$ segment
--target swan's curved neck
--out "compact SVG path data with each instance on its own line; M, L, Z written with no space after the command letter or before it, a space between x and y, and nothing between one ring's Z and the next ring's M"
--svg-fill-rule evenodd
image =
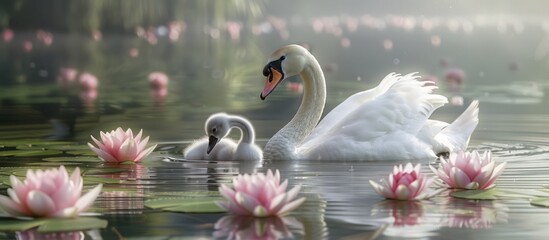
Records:
M253 143L255 139L255 135L253 127L250 122L243 118L234 116L229 118L229 123L230 127L235 127L241 130L242 136L240 140L241 143L249 143L249 144Z
M299 157L295 155L295 149L312 131L320 120L324 107L326 99L326 89L324 76L318 61L309 52L305 56L306 64L300 75L303 82L303 96L301 104L297 112L288 124L285 126L271 138L265 147L265 152L266 158L287 160L288 159L296 159Z

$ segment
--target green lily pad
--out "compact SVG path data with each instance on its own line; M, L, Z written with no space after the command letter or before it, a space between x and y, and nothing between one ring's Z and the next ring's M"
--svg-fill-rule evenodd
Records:
M0 157L7 157L11 156L16 157L38 157L58 155L62 154L62 151L54 150L44 150L36 149L34 150L28 150L30 151L22 150L21 150L0 151Z
M104 228L108 225L108 221L102 219L90 217L81 217L73 219L49 219L38 227L38 232L61 232L76 231L92 229L99 229Z
M80 165L82 163L72 162L35 162L31 163L27 163L26 165L32 166L57 167L61 165L67 166L71 165L76 166Z
M535 198L530 201L530 204L535 206L544 207L549 207L549 198L545 197L538 197L540 198Z
M451 192L450 194L452 197L468 199L481 200L494 200L498 199L497 195L499 194L498 190L494 188L490 189L484 190L462 190Z
M501 189L491 188L493 189L481 190L466 190L456 191L449 194L453 197L469 199L482 200L508 199L524 198L529 199L539 197L549 198L549 194L548 192L536 189Z
M215 202L218 201L223 200L223 198L217 197L180 197L178 198L162 198L149 200L145 201L145 206L149 208L162 210L167 211L175 212L196 213L216 213L225 212L225 210L216 205Z
M72 157L53 157L45 158L42 160L49 162L70 162L85 163L89 162L94 163L102 162L99 158L95 157L79 156L74 156Z
M69 151L66 151L67 154L74 155L92 156L97 156L97 154L91 150L73 150ZM97 159L99 160L98 157Z
M34 146L46 146L65 145L69 145L74 144L73 142L59 141L46 141L38 139L23 139L19 140L0 140L0 146L9 146L14 147L24 145L31 147Z
M84 184L88 185L89 184L100 184L98 183L105 184L116 184L120 183L120 180L116 179L109 178L105 178L89 176L85 176L84 178L83 176Z
M89 169L81 172L84 173L81 175L100 175L118 173L127 171L127 169L119 168L96 168L92 169Z
M47 150L44 146L28 145L19 145L15 147L17 151L18 150L30 151L33 150L40 150L44 151Z
M155 197L179 197L183 198L198 197L220 197L220 195L218 191L190 191L180 192L177 191L173 192L156 192L150 193L149 197L150 196Z
M0 231L21 231L32 228L42 225L45 221L48 221L45 219L29 220L21 220L9 218L0 218Z
M90 146L84 145L80 145L72 144L70 145L57 145L49 146L48 149L55 150L67 151L80 150L87 150L91 151L89 147Z

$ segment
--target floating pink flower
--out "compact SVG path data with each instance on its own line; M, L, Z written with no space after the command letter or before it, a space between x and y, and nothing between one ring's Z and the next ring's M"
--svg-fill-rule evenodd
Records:
M506 164L505 162L496 166L494 161L492 161L491 152L487 151L481 156L477 151L469 152L460 151L456 153L451 153L448 160L442 159L438 170L431 166L430 167L433 172L450 188L467 189L473 189L480 190L492 187L494 182L502 172Z
M22 44L23 51L26 52L31 52L33 48L33 45L31 41L25 40Z
M169 79L167 75L165 73L161 72L151 72L148 77L150 88L154 90L161 89L166 89L168 85Z
M2 31L2 38L4 42L11 42L14 36L13 30L12 30L8 28L7 28Z
M72 68L60 68L59 73L57 77L57 83L63 87L68 87L74 83L76 79L78 72L76 69Z
M79 78L79 83L82 90L92 90L97 89L98 84L98 80L96 76L90 73L85 72L81 74Z
M46 170L28 170L24 181L22 182L15 176L10 176L10 180L12 188L8 189L9 198L0 194L0 207L9 214L13 216L44 217L57 217L61 218L76 217L91 206L101 191L103 185L99 184L85 195L81 196L83 184L79 168L75 169L70 178L64 166L60 166L59 169L55 168Z
M281 185L280 180L280 174L278 169L274 175L271 170L267 170L267 174L259 173L253 175L243 174L233 178L233 188L228 187L223 183L219 189L221 195L225 197L227 201L216 203L222 208L234 214L241 215L252 215L257 217L278 216L282 216L299 207L305 200L305 198L301 198L294 200L300 190L299 185L286 192L288 182L286 179Z
M409 162L403 169L403 165L394 166L393 172L389 175L388 182L381 180L379 184L371 180L369 181L371 185L377 193L388 199L403 200L419 200L428 198L432 196L432 193L429 194L425 192L433 180L426 177L420 173L420 163L414 166Z
M88 145L103 161L110 162L117 162L130 161L137 162L150 154L156 147L155 145L146 149L144 149L149 139L149 137L142 139L142 130L134 137L132 130L130 129L124 132L120 127L115 130L106 133L100 132L101 141L98 140L91 136L92 140L96 143L97 147L93 146L90 142Z

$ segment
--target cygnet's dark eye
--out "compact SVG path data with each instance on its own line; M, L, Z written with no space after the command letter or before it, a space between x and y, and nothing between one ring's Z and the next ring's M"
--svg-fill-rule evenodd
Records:
M280 60L285 60L286 58L284 55L280 57Z
M212 132L215 133L216 133L217 129L214 127L213 129L212 127Z

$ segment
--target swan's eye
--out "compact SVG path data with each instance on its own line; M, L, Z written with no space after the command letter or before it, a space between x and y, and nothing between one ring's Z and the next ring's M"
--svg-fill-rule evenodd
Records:
M216 133L217 129L215 128L213 128L212 131L214 133Z
M284 55L280 57L280 60L285 60L286 58Z
M265 66L263 70L263 74L265 77L270 75L271 73L269 66L269 64Z

